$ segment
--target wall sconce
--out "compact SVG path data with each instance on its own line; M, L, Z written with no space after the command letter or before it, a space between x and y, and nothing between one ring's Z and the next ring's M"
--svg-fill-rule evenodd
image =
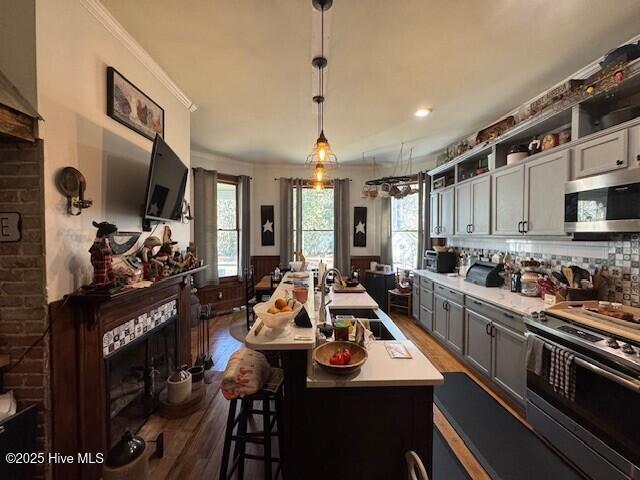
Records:
M82 210L92 206L93 201L84 199L84 195L86 187L86 180L80 171L72 167L64 167L58 174L56 181L57 186L59 190L67 199L67 214L75 216L80 215ZM76 210L74 213L74 207Z

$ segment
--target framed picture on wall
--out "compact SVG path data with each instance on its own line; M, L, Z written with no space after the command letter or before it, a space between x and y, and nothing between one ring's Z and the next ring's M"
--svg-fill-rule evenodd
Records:
M354 217L353 246L356 247L366 247L366 243L367 237L366 233L367 225L367 207L354 207Z
M128 80L113 67L107 67L107 115L117 121L149 139L153 140L157 134L164 138L164 109L152 100Z
M261 246L275 246L274 227L274 205L261 205Z

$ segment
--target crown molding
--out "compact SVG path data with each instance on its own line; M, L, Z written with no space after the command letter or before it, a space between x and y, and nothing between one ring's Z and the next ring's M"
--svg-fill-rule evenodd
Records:
M146 69L158 79L190 112L194 112L198 107L191 100L178 86L151 56L131 35L104 6L99 0L80 0L81 5L89 11L105 28L109 32L117 39L144 65Z

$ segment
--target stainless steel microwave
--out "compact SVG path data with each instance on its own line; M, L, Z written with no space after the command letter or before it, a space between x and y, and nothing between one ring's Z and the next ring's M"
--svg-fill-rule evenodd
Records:
M631 169L568 182L565 186L564 212L565 232L572 233L640 232L640 169Z

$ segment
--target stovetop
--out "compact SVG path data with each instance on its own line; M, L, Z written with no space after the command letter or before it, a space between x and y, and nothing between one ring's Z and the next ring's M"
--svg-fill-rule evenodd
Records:
M546 312L534 312L531 316L523 319L528 326L577 345L621 365L636 371L640 372L640 344L631 340L617 336L613 336L608 333L560 318Z

